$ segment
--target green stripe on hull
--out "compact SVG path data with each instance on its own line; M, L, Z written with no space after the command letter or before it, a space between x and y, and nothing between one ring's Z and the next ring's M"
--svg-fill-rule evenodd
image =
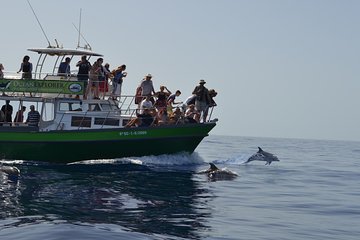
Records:
M16 141L27 142L27 141L34 142L42 141L50 142L54 141L57 142L66 141L64 142L73 141L89 141L112 140L121 140L151 138L174 136L181 136L206 135L216 124L191 124L186 125L177 125L166 127L134 128L108 129L89 130L67 131L36 132L2 132L0 127L0 143L5 141L6 142Z
M16 132L0 132L0 151L2 159L9 159L28 160L65 163L83 160L94 159L110 159L123 157L153 155L170 154L183 151L191 153L214 126L216 124L195 124L191 125L184 125L173 127L165 127L143 128L95 130L77 131L73 132L67 131L41 132L34 133Z

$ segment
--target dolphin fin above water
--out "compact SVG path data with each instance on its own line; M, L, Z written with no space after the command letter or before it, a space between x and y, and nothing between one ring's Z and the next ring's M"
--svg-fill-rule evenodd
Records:
M210 167L208 170L213 171L219 170L219 168L213 163L209 163Z
M227 169L220 169L213 163L209 163L210 167L208 169L200 171L199 173L206 173L211 181L222 180L232 180L238 176L238 174Z
M209 173L211 172L221 170L213 163L209 163L210 167L208 169L204 170L202 170L199 172L197 172L201 174L205 173Z

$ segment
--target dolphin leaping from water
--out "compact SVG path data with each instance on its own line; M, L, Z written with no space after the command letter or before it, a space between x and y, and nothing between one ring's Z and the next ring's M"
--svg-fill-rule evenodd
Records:
M274 161L281 161L278 158L278 157L271 153L264 151L259 147L258 148L258 152L254 154L250 157L249 158L245 163L249 163L249 162L257 160L260 161L264 161L266 162L265 165L269 165Z

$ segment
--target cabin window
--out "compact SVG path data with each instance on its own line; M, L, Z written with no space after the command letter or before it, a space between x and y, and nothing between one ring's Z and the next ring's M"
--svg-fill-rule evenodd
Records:
M50 121L54 120L54 104L50 102L45 102L43 107L42 118L43 121ZM34 107L37 109L40 109L40 106ZM39 111L41 110L37 110Z
M94 124L96 125L100 125L115 126L119 126L119 121L120 123L119 119L109 118L95 118Z
M81 102L61 102L59 108L60 111L82 111L82 109Z
M92 118L90 117L73 116L71 119L71 126L74 127L85 127L90 128L91 126L91 122Z

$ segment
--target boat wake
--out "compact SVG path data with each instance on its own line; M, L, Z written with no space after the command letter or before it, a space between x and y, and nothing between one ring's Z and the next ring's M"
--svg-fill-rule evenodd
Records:
M200 156L199 154L195 153L191 154L187 153L177 153L179 154L175 154L167 155L167 154L156 156L146 156L135 159L141 161L142 163L146 165L167 166L181 166L198 165L203 163L204 161Z
M142 163L140 160L128 158L121 158L117 159L105 159L87 160L70 163L66 164L69 165L91 165L108 164L117 164L115 165L127 164L142 165Z
M205 162L201 156L197 153L180 153L176 154L154 156L132 157L109 159L86 160L65 164L57 164L44 162L30 161L10 161L2 160L0 163L8 165L15 165L22 169L27 169L33 167L44 169L59 170L68 172L84 172L82 171L90 172L109 171L109 169L112 171L174 171L196 171L193 169Z
M191 154L185 153L180 153L176 154L167 155L167 154L156 156L130 157L124 158L108 159L88 160L71 163L67 165L80 164L87 165L108 164L123 165L121 164L128 165L129 164L151 166L181 166L198 165L204 163L204 160L196 153Z
M248 159L251 155L252 154L239 154L239 155L226 159L222 159L213 161L213 163L218 164L235 165L241 165L245 164Z
M2 164L9 165L24 164L24 161L22 160L6 160L2 159L1 161L0 159L0 165Z

